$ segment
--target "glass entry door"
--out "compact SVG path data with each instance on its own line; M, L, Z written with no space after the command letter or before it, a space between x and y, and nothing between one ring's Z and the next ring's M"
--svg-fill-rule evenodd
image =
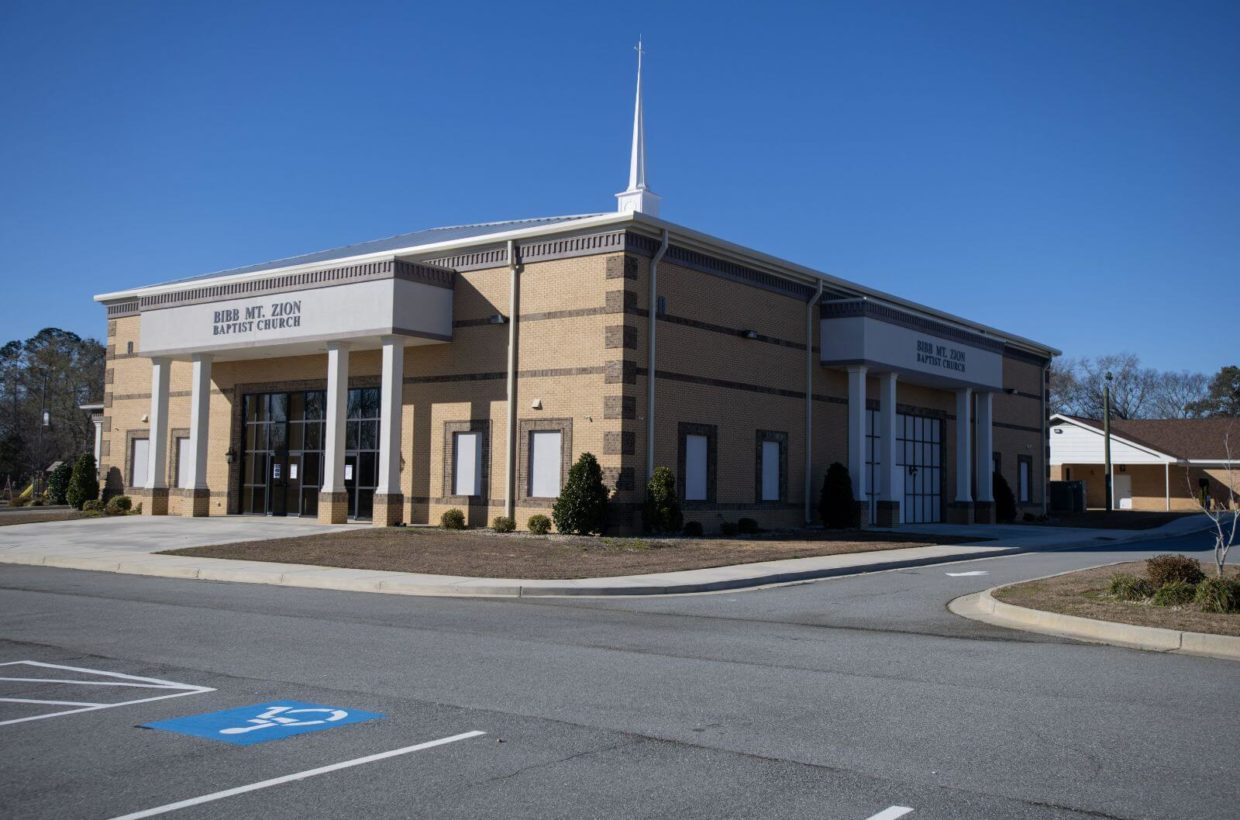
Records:
M942 521L942 419L900 414L898 427L902 433L898 438L897 450L903 456L900 465L904 472L904 495L902 505L903 523L933 523Z

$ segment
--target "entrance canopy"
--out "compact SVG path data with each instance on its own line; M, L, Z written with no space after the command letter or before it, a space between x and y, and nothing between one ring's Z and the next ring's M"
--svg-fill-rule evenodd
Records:
M998 339L912 314L894 307L864 298L823 302L821 313L821 360L823 364L844 366L864 365L875 370L899 373L902 380L947 389L972 388L982 390L998 390L1003 388L1003 342Z
M202 286L142 297L140 307L140 343L142 356L181 358L209 352L216 360L321 353L327 341L372 340L377 347L382 336L409 336L409 344L444 342L451 339L454 274L451 270L394 258L384 260L261 279Z

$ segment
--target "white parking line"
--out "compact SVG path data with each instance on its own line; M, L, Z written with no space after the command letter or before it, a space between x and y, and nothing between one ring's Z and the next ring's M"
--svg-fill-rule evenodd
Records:
M901 806L892 806L866 819L869 820L895 820L913 812L912 808Z
M484 735L486 733L477 730L354 759L217 792L113 818L113 820L135 820L167 813L194 806L227 798L233 796L304 779L389 758Z
M0 676L0 682L35 683L58 686L71 685L138 688L170 693L113 703L102 703L91 701L72 701L6 697L0 696L0 703L72 706L77 708L0 721L2 726L142 703L215 691L211 688L158 679L93 669L25 660L0 663L0 667L30 667L80 673L97 677L102 680L75 680L59 678L43 678L19 676Z

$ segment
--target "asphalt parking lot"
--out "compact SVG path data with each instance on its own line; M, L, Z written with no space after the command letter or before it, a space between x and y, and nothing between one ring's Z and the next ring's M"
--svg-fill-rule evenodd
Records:
M1001 581L1141 554L1138 544L1121 552L1022 556L899 571L751 592L641 600L509 601L425 599L149 578L31 567L0 568L0 609L6 628L0 646L0 775L0 816L109 818L154 816L603 817L1030 818L1232 817L1238 795L1232 760L1239 704L1234 663L1078 644L964 621L944 609L949 598Z

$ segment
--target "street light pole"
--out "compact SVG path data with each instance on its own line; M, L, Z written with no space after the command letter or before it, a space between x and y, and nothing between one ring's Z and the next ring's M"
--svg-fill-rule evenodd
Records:
M1103 421L1104 433L1105 489L1105 506L1107 511L1111 511L1113 507L1113 496L1111 450L1110 417L1110 384L1112 380L1112 373L1108 371L1105 375L1104 390L1104 417Z

